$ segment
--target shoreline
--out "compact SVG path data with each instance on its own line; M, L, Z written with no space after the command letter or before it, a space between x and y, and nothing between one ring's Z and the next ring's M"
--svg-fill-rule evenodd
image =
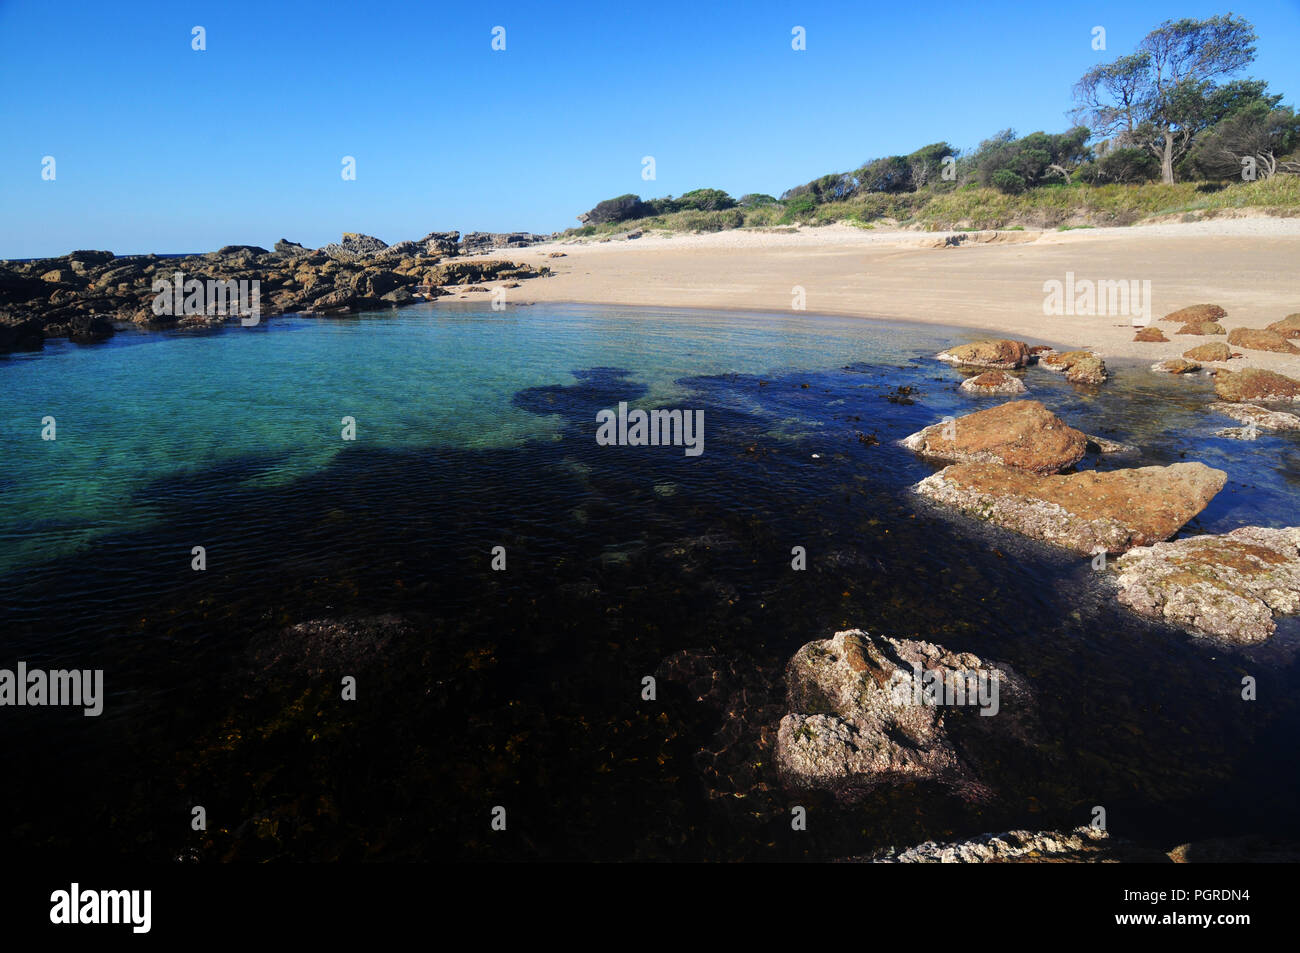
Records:
M1253 218L1056 232L877 233L839 224L786 232L726 232L590 242L560 240L509 251L511 259L531 267L548 265L553 275L509 292L515 304L558 303L814 315L945 325L1092 350L1104 358L1169 360L1198 345L1227 339L1221 335L1182 335L1161 317L1182 307L1205 302L1221 304L1228 312L1224 328L1263 328L1300 309L1300 288L1280 288L1300 260L1300 219ZM1169 341L1161 343L1134 342L1133 317L1119 315L1044 315L1044 282L1064 282L1071 272L1081 281L1150 281L1150 325L1162 329ZM1300 372L1300 355L1240 349L1232 367L1255 367L1293 374ZM937 247L950 235L972 235L961 247ZM804 309L792 308L795 287L805 289Z

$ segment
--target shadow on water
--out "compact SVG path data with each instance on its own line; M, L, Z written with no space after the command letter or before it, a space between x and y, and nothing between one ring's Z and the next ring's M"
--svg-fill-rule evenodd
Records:
M1 620L9 654L35 665L104 668L109 698L101 718L44 709L11 709L2 739L19 773L3 790L10 853L132 856L147 859L790 859L847 856L882 846L1017 827L1075 827L1104 805L1112 832L1162 846L1211 835L1290 830L1300 776L1286 752L1300 721L1293 693L1295 626L1251 654L1141 621L1120 608L1087 560L928 508L906 490L934 468L894 445L899 438L960 407L952 371L924 362L900 368L864 365L762 378L734 373L679 381L707 417L706 453L693 459L677 448L597 447L593 412L645 394L621 367L575 371L576 383L521 390L514 406L561 420L558 436L509 449L375 449L359 441L306 480L252 489L247 478L278 466L277 455L252 455L141 487L136 496L159 516L150 529L105 536L93 550L7 575ZM850 806L781 790L764 736L782 713L784 664L803 642L851 627L929 641L1013 665L1033 686L1044 736L1036 748L1008 748L982 769L999 796L976 806L924 784L900 786ZM409 622L377 650L363 638L341 642L325 672L264 662L296 651L278 633L303 620L383 615ZM664 660L684 651L730 672L741 692L712 701L673 677ZM1079 426L1116 418L1097 398L1040 380L1042 397ZM1142 426L1154 447L1142 462L1163 462L1185 452L1170 438L1196 411L1191 401ZM789 831L790 803L807 805L815 822L800 835ZM1248 673L1269 705L1241 701L1240 679ZM642 678L659 674L658 699L641 700ZM207 571L190 570L192 546L207 547ZM206 808L208 831L190 831L192 806ZM807 548L808 571L791 570L791 547ZM492 832L490 811L507 808L508 831ZM340 700L340 680L357 678L357 700ZM507 570L491 570L492 547L505 546Z

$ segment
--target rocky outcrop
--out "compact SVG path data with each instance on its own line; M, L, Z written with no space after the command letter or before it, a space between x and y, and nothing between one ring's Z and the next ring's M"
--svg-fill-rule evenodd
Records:
M1300 400L1300 381L1274 372L1260 369L1247 369L1237 372L1219 370L1215 376L1215 393L1221 400L1234 402L1251 401L1277 401Z
M1134 338L1134 342L1161 343L1167 343L1168 339L1160 328L1153 326L1147 326L1138 331Z
M1300 349L1295 346L1280 331L1264 329L1236 328L1228 334L1228 344L1248 349L1291 354L1300 354Z
M921 481L913 489L920 495L984 521L1085 554L1099 552L1118 553L1169 538L1206 506L1227 481L1225 472L1198 463L1178 463L1174 465L1044 476L997 464L955 464Z
M969 394L978 395L1019 395L1027 393L1027 389L1023 382L1018 378L999 370L994 370L966 379L960 386L960 390Z
M1119 601L1143 615L1168 621L1195 632L1243 644L1257 643L1270 637L1277 628L1272 616L1300 612L1300 527L1273 529L1254 526L1241 528L1224 535L1205 535L1131 550L1115 562L1119 575Z
M1020 369L1029 362L1029 348L1025 342L1002 339L988 339L957 346L947 349L936 356L938 360L957 365L1004 370Z
M482 254L501 249L521 248L550 240L552 236L547 236L528 233L490 233L475 232L465 235L461 242L460 254L467 255Z
M308 315L338 315L401 305L446 294L442 284L470 284L483 281L517 281L550 273L548 268L535 269L505 261L477 259L444 269L443 253L456 254L458 233L432 233L418 242L402 242L390 247L377 238L347 232L340 243L315 251L281 238L272 252L254 245L230 245L211 253L174 258L146 255L115 258L110 252L80 251L56 258L30 262L0 262L0 313L0 349L39 348L44 337L64 337L88 343L112 334L116 323L190 330L214 327L237 319L229 302L202 301L202 314L155 314L154 281L172 282L179 272L185 281L222 282L259 282L261 317L290 312Z
M987 462L1003 464L1036 473L1055 473L1078 462L1086 453L1088 436L1066 424L1038 401L1013 401L946 422L929 426L901 441L904 447L931 458L964 462Z
M1300 338L1300 312L1289 314L1284 318L1267 326L1268 330L1274 331L1289 339L1296 338Z
M348 233L344 232L340 243L331 243L319 250L330 258L339 261L356 261L372 257L388 248L388 244L375 237L357 233Z
M1221 342L1213 342L1194 347L1184 352L1183 357L1189 360L1197 362L1220 362L1230 360L1231 352L1228 346Z
M0 315L0 353L25 350L39 350L43 348L45 339L40 322L35 319L26 318L12 319L7 315Z
M1246 424L1252 424L1259 428L1274 430L1300 430L1300 416L1288 413L1271 411L1248 403L1215 402L1208 406L1210 410L1227 416Z
M1248 863L1293 863L1300 858L1300 844L1266 836L1212 839L1181 844L1167 851L1122 840L1089 826L1081 826L1069 831L1038 831L1016 830L995 834L984 834L964 840L939 843L932 841L904 849L890 848L845 860L860 863Z
M853 859L854 862L879 863L1032 863L1036 862L1079 863L1113 862L1122 859L1137 862L1170 862L1168 857L1157 850L1116 845L1105 831L1082 825L1068 832L1015 830L996 834L986 834L965 840L941 843L931 841L901 850L891 848Z
M1151 366L1151 371L1174 374L1183 374L1199 372L1201 365L1195 362L1180 358L1176 358L1158 362Z
M1164 316L1161 320L1183 324L1188 324L1221 321L1227 317L1227 311L1220 306L1213 304L1197 304L1172 312Z
M956 739L950 729L958 722L978 732L981 722L997 722L997 731L1018 737L1028 736L1030 695L1025 683L1009 667L990 664L970 653L953 653L929 642L893 639L853 629L803 646L790 662L786 670L790 713L782 718L777 732L776 759L783 782L791 788L827 790L848 801L878 786L920 780L938 781L970 799L983 800L988 793L963 750L968 738Z
M1073 383L1090 384L1101 384L1108 378L1104 361L1092 352L1083 349L1049 354L1040 359L1040 365L1049 370L1065 373L1067 379Z

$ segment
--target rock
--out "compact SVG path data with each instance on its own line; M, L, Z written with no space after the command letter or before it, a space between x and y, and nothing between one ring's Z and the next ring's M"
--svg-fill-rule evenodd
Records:
M1210 322L1219 322L1228 316L1226 310L1215 304L1198 304L1181 309L1166 315L1160 320L1186 324L1196 324Z
M1191 323L1183 326L1174 334L1183 335L1223 335L1227 331L1220 325L1213 322L1202 322L1200 323Z
M1085 554L1095 554L1100 548L1114 554L1169 538L1208 504L1226 482L1227 474L1197 462L1100 472L1089 471L1066 475L1043 476L996 464L954 464L916 484L914 492L982 520Z
M1216 430L1213 435L1217 437L1250 441L1257 439L1259 435L1258 429L1249 427L1233 427Z
M1151 371L1178 374L1195 373L1201 369L1201 364L1180 358L1176 358L1159 362L1151 366Z
M1268 325L1268 329L1277 332L1286 338L1300 338L1300 312L1289 314L1284 318Z
M465 235L460 244L460 254L467 255L485 253L502 248L519 248L549 240L549 236L545 236L528 233L487 233L476 232Z
M1231 352L1227 345L1221 342L1213 342L1194 347L1184 352L1183 357L1192 361L1201 362L1220 362L1230 360Z
M340 243L331 243L320 250L331 259L343 262L353 262L372 257L388 248L387 244L375 237L357 233L350 233L344 232Z
M989 793L961 753L950 730L954 722L973 723L993 721L980 711L995 713L1000 731L1024 735L1030 697L1025 683L1009 668L991 665L971 653L956 654L928 642L893 639L853 629L803 646L786 667L789 713L782 718L777 731L776 763L786 786L830 791L843 800L852 800L878 786L927 779L947 785L970 799L983 800ZM926 686L939 691L927 695ZM945 698L945 687L955 690Z
M1215 393L1221 400L1234 402L1247 401L1273 401L1300 400L1300 381L1285 376L1274 372L1260 369L1246 369L1238 372L1219 370L1215 376Z
M457 254L460 240L460 234L457 230L447 232L431 232L418 241L424 245L426 254L440 256Z
M110 319L98 315L85 314L72 317L65 325L68 337L72 342L85 343L106 339L116 333L113 323Z
M1273 614L1293 614L1300 610L1300 527L1274 529L1250 525L1223 535L1205 535L1133 549L1117 560L1120 602L1141 614L1175 623L1197 633L1219 637L1240 644L1252 644L1269 638L1276 630Z
M903 446L925 456L946 460L999 463L1037 473L1055 473L1078 462L1086 452L1087 436L1064 423L1039 402L1030 400L1010 402L949 421L929 426L901 441Z
M1078 362L1087 358L1096 357L1092 352L1085 350L1073 350L1062 352L1053 352L1042 356L1038 364L1046 369L1062 373L1067 371Z
M1136 452L1137 447L1131 445L1109 440L1095 435L1086 435L1087 443L1087 452L1102 454L1124 454Z
M1169 341L1160 328L1153 326L1149 326L1141 329L1135 336L1134 342L1163 343Z
M277 254L293 257L298 257L311 254L312 250L306 248L302 245L282 238L275 243L274 250Z
M1249 349L1294 354L1300 354L1300 349L1295 346L1282 334L1275 330L1240 328L1235 328L1228 334L1228 344Z
M1274 430L1300 430L1300 416L1282 412L1275 412L1247 403L1215 402L1208 406L1210 410L1227 416L1247 424L1253 423L1256 427Z
M854 862L879 863L1100 863L1115 862L1170 863L1170 857L1158 849L1140 847L1111 839L1106 831L1084 825L1067 832L1015 830L996 834L986 834L962 841L939 843L931 841L901 850L891 848L850 859Z
M384 661L386 654L395 642L412 638L416 632L406 621L394 614L336 619L318 619L291 626L254 646L255 669L261 673L296 674L310 676L339 677Z
M99 250L78 250L72 252L67 256L71 267L77 269L79 265L83 268L106 264L114 260L115 256L111 251Z
M953 347L937 355L937 360L960 365L1005 370L1022 368L1028 363L1029 351L1026 342L1001 339L988 339Z
M1105 382L1107 378L1107 373L1104 362L1093 354L1074 362L1066 372L1066 378L1069 382L1079 384L1100 384Z
M9 321L0 320L0 353L24 350L39 350L43 348L45 339L40 321L34 317Z
M1027 393L1027 389L1023 382L1018 378L999 370L993 370L965 380L960 386L960 390L970 394L985 395L1015 395Z
M425 283L431 285L470 285L485 281L496 281L505 279L534 277L547 271L534 271L527 266L501 260L473 260L471 261L456 261L441 263L428 272Z

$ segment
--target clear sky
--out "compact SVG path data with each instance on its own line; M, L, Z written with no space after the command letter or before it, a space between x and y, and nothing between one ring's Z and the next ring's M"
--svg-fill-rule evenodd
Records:
M1260 35L1258 59L1249 72L1300 103L1300 0L1266 0L1220 5L1198 2L810 3L604 2L443 3L138 0L70 4L57 0L0 0L0 257L48 256L86 247L125 253L207 251L233 242L269 246L282 236L315 247L355 230L392 242L437 230L550 231L570 226L598 200L620 194L677 195L696 187L776 194L817 176L941 139L968 148L999 129L1059 131L1067 127L1071 85L1092 65L1129 52L1163 18L1234 12L1251 20ZM791 50L791 29L806 28L807 50ZM1092 50L1092 28L1106 27L1107 51ZM657 181L643 181L641 159L655 156ZM491 50L494 26L506 27L506 50ZM341 178L343 156L356 158L356 181ZM191 49L195 25L206 29L206 51ZM44 156L55 157L55 180L41 179Z

